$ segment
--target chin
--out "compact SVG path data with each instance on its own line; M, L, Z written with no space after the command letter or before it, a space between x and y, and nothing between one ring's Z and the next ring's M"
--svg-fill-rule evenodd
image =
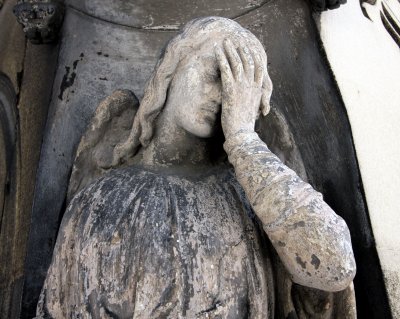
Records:
M209 138L214 136L215 134L215 130L210 130L206 132L202 132L194 135L198 136L196 137L205 138Z
M215 126L207 125L203 125L200 127L196 127L198 128L193 129L191 133L196 136L202 138L209 138L214 136L216 132L217 131Z

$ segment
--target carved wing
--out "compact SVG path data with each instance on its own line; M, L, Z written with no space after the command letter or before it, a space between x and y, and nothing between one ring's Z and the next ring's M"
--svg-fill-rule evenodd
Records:
M68 188L67 199L68 203L75 194L85 186L102 175L110 169L113 156L113 150L116 144L126 139L130 132L135 114L139 106L139 102L134 93L128 90L117 90L101 102L97 108L89 126L87 130L81 139L77 151Z

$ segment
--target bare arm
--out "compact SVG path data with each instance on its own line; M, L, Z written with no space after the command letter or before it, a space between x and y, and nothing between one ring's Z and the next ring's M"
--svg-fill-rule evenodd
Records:
M230 41L224 43L225 52L220 48L215 49L220 67L223 87L222 124L226 140L224 147L233 166L238 180L242 186L255 212L263 224L264 228L282 261L295 282L306 286L328 291L338 291L346 288L351 282L355 274L355 264L349 232L346 224L323 200L322 195L298 177L296 173L283 164L258 137L254 130L254 124L260 103L263 80L266 70L261 67L262 59L255 54L250 54L248 49L236 49Z

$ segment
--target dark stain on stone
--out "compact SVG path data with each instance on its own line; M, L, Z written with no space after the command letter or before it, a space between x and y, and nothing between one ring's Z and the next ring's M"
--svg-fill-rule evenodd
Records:
M311 264L315 267L313 268L318 269L320 265L320 259L314 254L312 254L311 257Z
M99 77L99 80L108 81L107 77Z
M297 254L296 258L296 262L304 269L306 268L306 262L304 262Z
M75 70L79 61L80 60L75 60L73 63L73 70Z
M60 88L60 92L58 96L59 100L63 100L63 96L66 89L72 86L74 82L76 77L76 73L75 71L79 62L82 61L84 55L81 52L80 59L75 60L73 63L72 72L70 67L69 66L65 66L65 71L66 71L63 77L62 82ZM71 75L70 73L71 70Z
M198 314L197 312L197 316L199 316L205 314L209 315L209 313L214 311L218 309L217 308L221 305L219 301L214 301L210 308L207 309L199 312Z
M294 224L293 225L294 228L301 227L305 227L305 222L303 221L299 221L301 222L298 222Z
M80 55L81 59L82 58L84 57L84 53L82 52Z
M105 53L104 55L102 51L97 51L97 53L96 51L97 55L106 57L110 57L108 56L110 55Z
M76 75L75 71L74 73L73 71L70 76L69 72L70 74L70 67L66 66L65 65L65 69L66 71L63 77L63 79L60 88L60 92L58 96L59 100L63 100L63 96L64 92L67 88L72 86L74 82Z
M280 241L278 241L278 246L283 247L287 246L286 245L284 242Z

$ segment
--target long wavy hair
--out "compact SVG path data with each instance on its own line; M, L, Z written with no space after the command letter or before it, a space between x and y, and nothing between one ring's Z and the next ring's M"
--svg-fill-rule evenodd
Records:
M195 52L207 42L211 41L222 44L222 41L226 38L230 38L233 43L240 43L245 45L252 50L257 52L262 59L264 68L263 91L260 108L261 112L264 116L269 112L270 106L270 98L272 91L272 84L267 72L267 57L264 49L261 43L251 32L244 28L234 21L226 18L218 17L207 17L193 20L186 24L182 31L171 40L169 41L152 74L146 85L143 98L134 120L132 128L129 137L123 142L116 145L113 155L113 166L117 165L126 159L135 155L141 145L144 147L148 146L153 136L156 119L163 109L166 102L168 89L180 62L185 58Z

